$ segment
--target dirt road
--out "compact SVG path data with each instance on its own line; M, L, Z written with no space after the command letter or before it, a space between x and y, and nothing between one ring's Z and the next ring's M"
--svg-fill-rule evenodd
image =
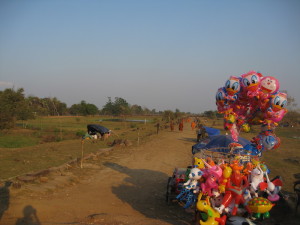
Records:
M168 206L165 200L165 196L167 180L172 174L175 167L185 167L191 163L191 147L196 141L195 133L186 123L183 132L164 130L150 138L148 142L137 147L116 149L84 164L84 169L74 169L51 176L47 182L23 186L20 190L10 189L9 208L3 214L0 224L7 225L38 225L75 224L152 224L190 224L192 220L192 215L185 212L183 208L176 204Z

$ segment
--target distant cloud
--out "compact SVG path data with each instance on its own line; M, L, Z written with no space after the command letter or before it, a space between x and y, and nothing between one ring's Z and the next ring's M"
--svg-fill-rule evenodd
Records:
M14 84L12 82L0 81L0 87L13 87Z

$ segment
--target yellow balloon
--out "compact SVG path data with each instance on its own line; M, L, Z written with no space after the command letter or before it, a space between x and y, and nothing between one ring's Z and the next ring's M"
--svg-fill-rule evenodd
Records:
M242 130L247 133L250 132L250 128L249 124L246 123L242 125Z

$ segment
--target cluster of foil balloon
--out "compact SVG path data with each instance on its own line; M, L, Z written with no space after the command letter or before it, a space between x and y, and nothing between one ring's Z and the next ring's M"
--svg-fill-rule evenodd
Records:
M226 82L224 87L219 88L216 94L216 103L218 112L224 114L224 128L230 132L234 141L238 142L239 131L249 132L251 125L261 125L261 132L251 140L259 150L269 150L277 148L280 144L280 140L274 133L275 128L287 112L286 106L287 104L287 94L279 91L280 84L276 78L269 76L264 76L260 73L255 71L250 71L238 77L236 76L230 76Z

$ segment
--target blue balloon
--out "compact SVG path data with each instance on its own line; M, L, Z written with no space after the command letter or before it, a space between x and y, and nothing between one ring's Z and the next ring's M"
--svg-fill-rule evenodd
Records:
M254 144L248 144L244 146L244 149L248 151L249 153L250 151L250 155L255 156L261 157L262 153L261 155L261 151L258 150Z

